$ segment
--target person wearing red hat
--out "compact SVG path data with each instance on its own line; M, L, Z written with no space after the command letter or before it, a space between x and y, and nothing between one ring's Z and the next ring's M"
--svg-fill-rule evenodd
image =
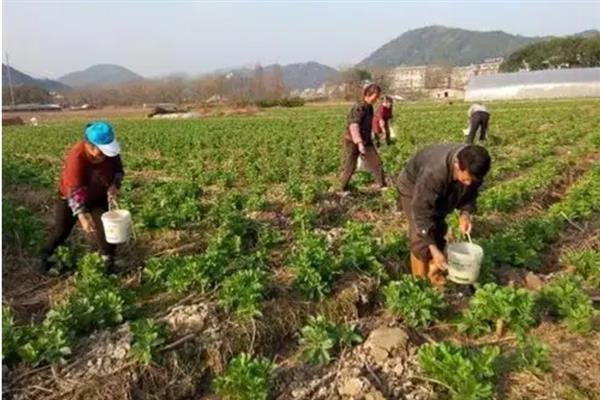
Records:
M53 231L42 256L42 269L48 273L52 267L51 258L57 247L63 244L67 239L76 223L79 222L83 231L95 241L110 273L114 271L114 265L116 249L115 245L107 243L100 218L103 213L108 211L108 201L116 201L124 174L123 167L120 156L120 146L115 137L113 129L109 123L102 121L96 121L86 125L83 139L69 149L65 157L59 183L58 194L55 204L55 222Z

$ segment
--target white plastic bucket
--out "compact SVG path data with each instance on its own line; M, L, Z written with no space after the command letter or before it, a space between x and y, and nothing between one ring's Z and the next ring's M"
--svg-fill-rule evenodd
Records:
M131 215L129 211L120 209L118 210L113 210L103 213L101 217L105 235L106 241L112 244L118 244L126 242L129 238L131 234Z
M448 278L453 281L460 284L471 284L477 281L480 271L480 269L484 254L483 249L479 246L475 244L466 242L462 242L458 243L452 243L447 246L448 260Z
M356 170L359 171L367 171L367 169L364 160L364 156L360 154L357 160Z

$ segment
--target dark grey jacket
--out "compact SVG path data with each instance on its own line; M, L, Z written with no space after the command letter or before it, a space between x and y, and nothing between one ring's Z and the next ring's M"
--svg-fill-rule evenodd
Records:
M350 124L354 123L358 124L361 138L365 145L373 145L372 134L372 122L374 113L372 105L362 100L353 105L347 116L346 125L346 139L351 142L352 140L349 128Z
M426 240L428 244L435 244L433 232L436 225L442 223L446 216L455 209L471 213L476 211L476 201L481 183L476 181L468 187L453 179L453 164L459 151L468 145L462 144L442 144L425 147L413 156L402 171L397 182L400 195L411 198L412 212L407 217L413 221L419 236Z

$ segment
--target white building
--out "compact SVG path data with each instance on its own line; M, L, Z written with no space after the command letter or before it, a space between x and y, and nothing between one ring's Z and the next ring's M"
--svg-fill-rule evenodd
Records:
M465 101L480 101L514 99L562 98L585 97L600 97L600 68L576 68L572 69L545 70L525 72L507 73L483 76L472 76L466 88Z
M472 76L496 74L503 60L502 58L486 59L483 63L464 66L454 66L454 67L438 65L405 66L401 66L391 69L388 73L390 80L390 89L398 93L411 92L420 92L435 89L453 89L462 90L466 85ZM445 98L456 91L447 90ZM437 98L437 91L432 95Z

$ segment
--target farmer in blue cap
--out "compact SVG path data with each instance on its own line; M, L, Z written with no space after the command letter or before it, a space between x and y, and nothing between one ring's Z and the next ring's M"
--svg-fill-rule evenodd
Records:
M58 189L59 193L55 205L55 227L42 258L42 267L47 273L53 267L50 259L56 248L65 242L78 220L82 230L95 241L105 261L108 272L114 272L116 245L107 243L101 221L101 215L108 210L108 201L116 201L124 174L120 155L120 147L115 137L113 129L109 123L102 121L96 121L86 125L83 139L69 149L66 155L63 166Z

